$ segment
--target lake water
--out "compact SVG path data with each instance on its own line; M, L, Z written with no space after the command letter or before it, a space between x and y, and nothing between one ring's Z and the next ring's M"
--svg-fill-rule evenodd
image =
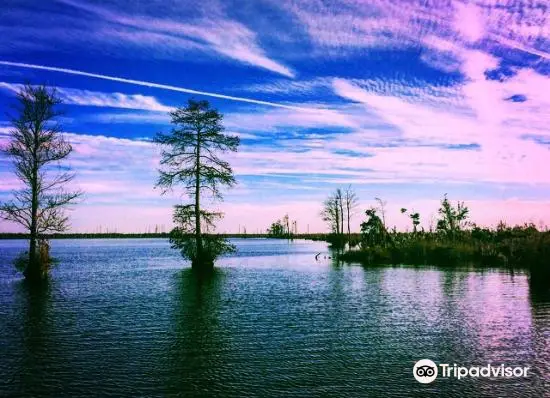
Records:
M526 275L493 271L475 272L418 268L365 268L355 265L339 265L330 260L325 242L250 239L234 241L239 249L238 255L220 260L216 273L208 279L197 279L176 251L170 249L167 240L130 239L126 240L53 240L51 253L60 261L47 288L31 291L9 263L25 246L25 241L0 241L0 396L39 396L62 397L93 396L148 396L290 397L332 396L336 397L469 396L550 397L550 302L547 296L531 293ZM527 379L438 378L431 384L420 384L413 378L412 369L417 360L425 358L464 366L485 365L530 366Z

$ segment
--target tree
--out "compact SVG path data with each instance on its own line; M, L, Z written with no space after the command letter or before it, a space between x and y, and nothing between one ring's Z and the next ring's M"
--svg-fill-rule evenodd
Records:
M215 227L215 220L223 217L221 213L208 211L201 208L202 194L207 194L214 199L224 199L220 190L222 186L232 187L236 183L229 163L221 159L217 154L238 151L239 137L226 135L222 123L223 115L209 105L208 101L197 101L190 99L186 107L180 107L170 113L171 121L175 126L169 134L158 133L153 141L162 147L159 175L157 186L163 189L163 193L170 191L177 185L181 186L194 203L175 206L173 219L176 226L170 233L170 241L173 248L179 249L183 257L191 260L193 269L207 270L212 268L215 260L218 256L236 250L226 239L211 235ZM208 235L203 234L204 227Z
M387 232L382 220L376 213L378 209L374 208L369 208L365 213L368 218L361 224L362 242L366 247L380 245L386 243L387 237Z
M343 201L344 203L344 198L342 190L338 188L335 193L335 199L338 206L339 214L340 218L339 222L340 230L337 232L341 235L345 234L344 233L344 206Z
M356 210L358 206L358 198L356 194L351 187L351 184L345 189L344 194L345 210L346 212L347 224L348 244L351 238L351 229L350 225L352 216L356 213Z
M321 216L323 217L323 221L327 222L333 234L340 234L340 223L341 219L340 212L340 204L337 195L333 194L328 197L323 203L323 208L321 212Z
M284 233L286 236L290 236L290 226L289 222L290 222L289 216L287 213L283 218Z
M284 227L281 221L282 220L277 220L276 222L272 223L270 227L267 231L268 235L275 237L280 237L284 236Z
M0 205L0 217L5 220L21 224L30 234L28 258L23 266L26 279L39 280L47 276L49 264L48 246L43 234L66 231L69 225L63 208L75 203L82 193L78 191L67 191L63 188L76 176L66 166L61 164L72 152L72 146L64 138L61 126L56 120L60 113L57 109L61 102L55 91L44 86L34 87L26 84L17 95L18 103L15 107L17 114L10 119L13 128L10 132L10 143L1 151L11 159L15 167L15 174L25 187L13 192L14 199Z
M297 221L290 221L289 215L287 214L283 217L282 221L279 219L271 224L271 226L267 230L268 235L279 238L285 237L289 239L293 239L293 235L297 233Z
M464 204L464 202L457 202L456 208L452 205L445 194L443 199L441 202L441 207L437 210L441 217L437 222L437 230L446 233L448 236L453 237L468 224L467 221L469 210Z
M418 226L420 223L420 214L417 212L412 213L408 214L408 216L411 220L413 225L413 234L416 234ZM405 208L401 208L401 213L407 213L408 210Z
M384 226L386 229L386 221L385 217L386 213L385 208L387 204L387 201L383 201L383 200L377 197L375 197L375 201L377 201L379 206L378 206L377 210L379 210L382 217L381 219Z
M323 203L323 207L320 213L324 220L329 226L332 232L330 239L331 245L336 248L342 248L345 246L344 225L345 213L344 194L340 188L337 188Z

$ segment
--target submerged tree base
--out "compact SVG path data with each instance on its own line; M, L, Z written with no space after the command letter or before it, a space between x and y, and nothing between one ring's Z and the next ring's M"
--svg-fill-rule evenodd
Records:
M196 259L191 261L191 264L192 270L201 273L209 273L213 271L214 269L214 261L200 261Z
M49 278L49 274L39 269L33 268L28 267L23 273L24 277L25 275L25 280L34 284L41 283L47 281Z
M40 282L48 279L50 269L55 262L55 260L51 257L49 252L50 248L48 241L42 238L38 243L38 247L34 259L32 263L28 252L23 252L15 259L14 264L17 270L23 273L25 279L31 282Z
M193 270L201 271L212 271L216 259L225 254L233 253L236 249L234 245L230 244L226 239L218 235L205 235L201 236L201 243L202 249L199 254L197 247L197 238L193 235L187 234L176 228L170 232L170 239L171 247L179 250L183 258L190 260Z

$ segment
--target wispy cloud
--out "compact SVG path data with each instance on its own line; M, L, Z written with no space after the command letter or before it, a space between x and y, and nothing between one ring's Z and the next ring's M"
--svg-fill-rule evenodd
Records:
M515 48L547 58L549 54L548 45L550 14L544 5L520 1L511 6L502 6L490 0L473 3L465 3L460 1L444 2L396 2L389 0L374 0L367 3L350 0L341 0L327 3L320 1L308 1L304 0L290 3L277 3L294 15L306 28L312 42L326 49L333 49L332 54L344 54L363 48L400 48L417 46L423 37L432 35L462 43L470 44L479 43L486 39L497 41L503 46Z
M198 49L207 53L212 51L220 55L290 77L294 77L294 72L288 67L268 57L258 43L256 34L241 23L224 17L221 9L214 11L215 19L205 15L188 22L181 22L166 18L160 18L154 15L146 15L128 12L124 13L95 5L86 2L70 0L61 0L63 3L87 12L108 22L122 28L140 29L136 36L134 31L122 30L118 35L118 39L152 43L158 46L163 47L169 45L180 45L185 49ZM133 6L130 1L123 7L131 10ZM95 34L104 34L104 31L99 31ZM209 10L210 15L213 10Z
M252 84L237 88L239 90L257 93L280 94L305 95L318 94L323 91L330 88L331 79L327 77L322 77L311 80L293 80L291 81L282 79L265 83Z
M117 92L113 93L108 93L70 88L57 87L56 92L59 97L64 103L74 105L89 106L111 108L135 109L162 112L169 112L174 108L162 104L154 97L137 94L132 95ZM17 93L25 86L21 84L0 82L0 89L4 89L13 93Z
M375 151L378 166L384 158L395 162L395 169L399 163L417 171L408 174L430 172L433 179L443 177L482 181L548 183L547 177L540 170L540 165L549 154L548 148L525 140L515 123L540 126L550 121L549 114L543 110L548 106L544 93L546 78L527 71L511 79L505 84L478 79L477 75L484 72L485 61L474 56L466 62L465 68L472 80L460 87L471 111L466 114L449 108L445 110L422 103L411 104L398 97L373 94L345 80L337 79L333 83L335 92L345 98L364 104L366 108L375 112L400 131L403 137L411 140L418 139L425 143L458 144L478 143L481 150L472 152L466 151L450 152L438 147L385 149ZM527 107L505 100L511 92L531 92L532 104ZM354 144L345 138L338 143L339 147L345 147L345 142L349 142L348 148L358 150L357 135Z
M250 229L265 228L268 220L255 211L256 206L277 217L282 209L297 218L302 228L309 223L312 230L325 230L318 216L319 205L326 194L327 186L353 183L363 198L381 194L372 190L372 184L447 183L451 181L466 184L486 180L500 183L525 182L525 168L515 172L510 168L519 166L511 163L508 172L495 174L489 167L495 167L479 158L479 153L468 151L455 151L429 147L385 147L369 148L369 156L356 157L337 153L338 144L351 144L358 139L357 135L347 138L343 135L335 139L320 139L321 147L298 152L288 151L286 147L277 146L269 148L245 145L229 159L239 180L255 178L228 193L230 200L217 206L226 213L226 219L220 226L220 230L232 231L236 220ZM158 149L152 142L79 134L66 134L75 149L69 163L78 172L74 184L86 192L85 204L76 208L73 218L81 231L98 224L117 226L126 230L142 230L146 225L169 221L170 207L181 200L178 195L163 197L153 187L157 177L156 169L159 161ZM417 202L424 196L419 192L412 196L390 196L395 205L413 207L424 212L437 210L436 198L443 193L436 190L435 198L423 205ZM518 213L483 213L488 208L502 208L501 201L493 200L474 205L478 222L496 223L501 216ZM536 213L535 209L544 209L547 203L516 200L513 206L521 206L524 215L537 216L550 213ZM286 178L299 178L301 199L288 189L288 184L262 180L266 178ZM9 190L17 187L17 181L7 173L0 186L0 195L6 195ZM546 173L531 173L528 181L550 185L550 180ZM250 202L251 196L265 198L262 204ZM294 142L297 147L306 148L310 140ZM4 127L4 133L0 137L0 145L6 142L8 129ZM366 148L354 145L355 150L366 155ZM95 218L93 224L86 214L93 210ZM396 210L394 223L403 225ZM519 215L511 221L524 221ZM147 207L151 212L151 218L148 212L140 212ZM102 208L102 214L94 210ZM119 205L124 201L124 209ZM246 207L250 211L242 213ZM155 220L153 214L160 217Z

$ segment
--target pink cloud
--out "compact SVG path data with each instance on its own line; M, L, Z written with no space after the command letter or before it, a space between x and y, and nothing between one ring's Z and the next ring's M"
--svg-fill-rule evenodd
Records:
M458 31L463 38L470 42L475 42L483 38L485 34L485 23L481 8L471 3L465 4L457 2L453 4L456 12L453 25L456 31Z

